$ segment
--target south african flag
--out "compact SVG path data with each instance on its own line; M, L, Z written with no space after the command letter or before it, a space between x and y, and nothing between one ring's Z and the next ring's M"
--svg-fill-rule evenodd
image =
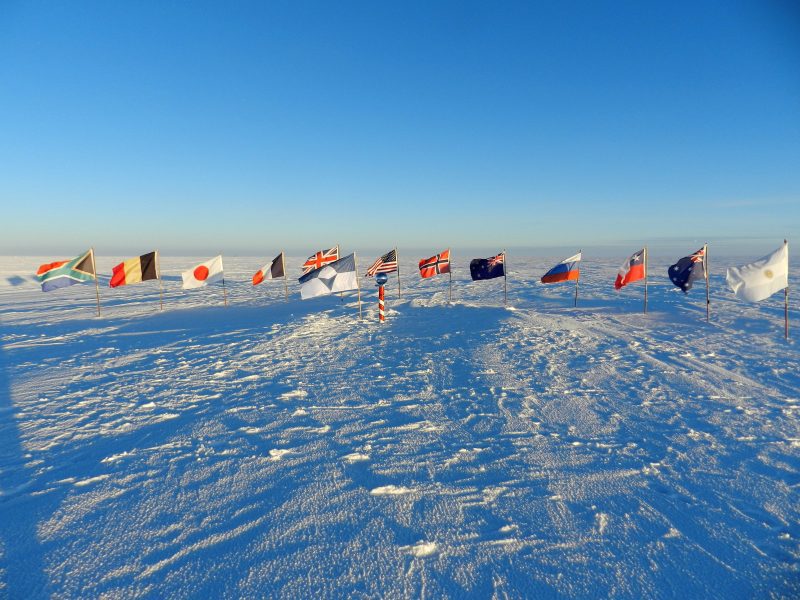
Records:
M90 250L71 260L58 261L41 265L37 272L37 277L42 285L42 291L46 292L80 283L90 282L96 280L96 274L93 250Z

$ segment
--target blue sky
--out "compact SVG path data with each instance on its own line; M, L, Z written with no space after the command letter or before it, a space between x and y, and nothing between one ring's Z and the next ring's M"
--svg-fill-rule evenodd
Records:
M71 254L93 245L104 254L138 254L154 247L177 254L270 254L279 247L300 253L338 242L345 248L527 247L625 247L642 243L687 249L706 240L730 251L767 251L800 230L800 8L793 2L235 2L6 2L0 4L0 197L3 207L1 254Z

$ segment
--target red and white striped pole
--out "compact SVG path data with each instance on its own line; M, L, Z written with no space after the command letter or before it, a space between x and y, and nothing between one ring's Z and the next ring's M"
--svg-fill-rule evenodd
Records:
M379 311L379 321L384 324L385 321L385 317L384 294L384 286L380 284L379 289L378 299Z

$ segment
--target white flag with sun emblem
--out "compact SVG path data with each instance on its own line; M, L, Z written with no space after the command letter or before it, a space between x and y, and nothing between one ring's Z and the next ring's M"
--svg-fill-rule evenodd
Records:
M740 267L728 268L726 276L726 280L737 297L745 301L756 302L766 299L776 292L788 287L788 243L784 242L782 246L772 253L752 263Z
M183 289L193 289L205 286L223 279L224 275L222 256L220 255L182 273Z

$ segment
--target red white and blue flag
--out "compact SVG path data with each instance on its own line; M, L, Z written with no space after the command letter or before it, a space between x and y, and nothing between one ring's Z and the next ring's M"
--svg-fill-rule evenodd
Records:
M393 249L376 260L368 269L365 275L367 277L371 277L378 273L390 273L398 270L397 254L396 249Z
M706 278L705 263L705 258L706 248L705 246L693 254L682 258L668 268L668 274L671 281L685 293L691 289L696 278Z
M613 287L618 290L627 285L634 282L645 278L646 274L646 248L634 253L620 268Z
M541 283L555 283L579 279L579 264L582 259L582 251L577 254L565 259L547 272L541 279Z
M450 249L448 249L430 258L419 260L419 267L421 278L429 278L439 274L450 273Z
M302 266L302 271L304 275L314 270L322 268L323 266L336 261L339 259L339 247L338 245L325 251L318 251L314 254L310 256Z

